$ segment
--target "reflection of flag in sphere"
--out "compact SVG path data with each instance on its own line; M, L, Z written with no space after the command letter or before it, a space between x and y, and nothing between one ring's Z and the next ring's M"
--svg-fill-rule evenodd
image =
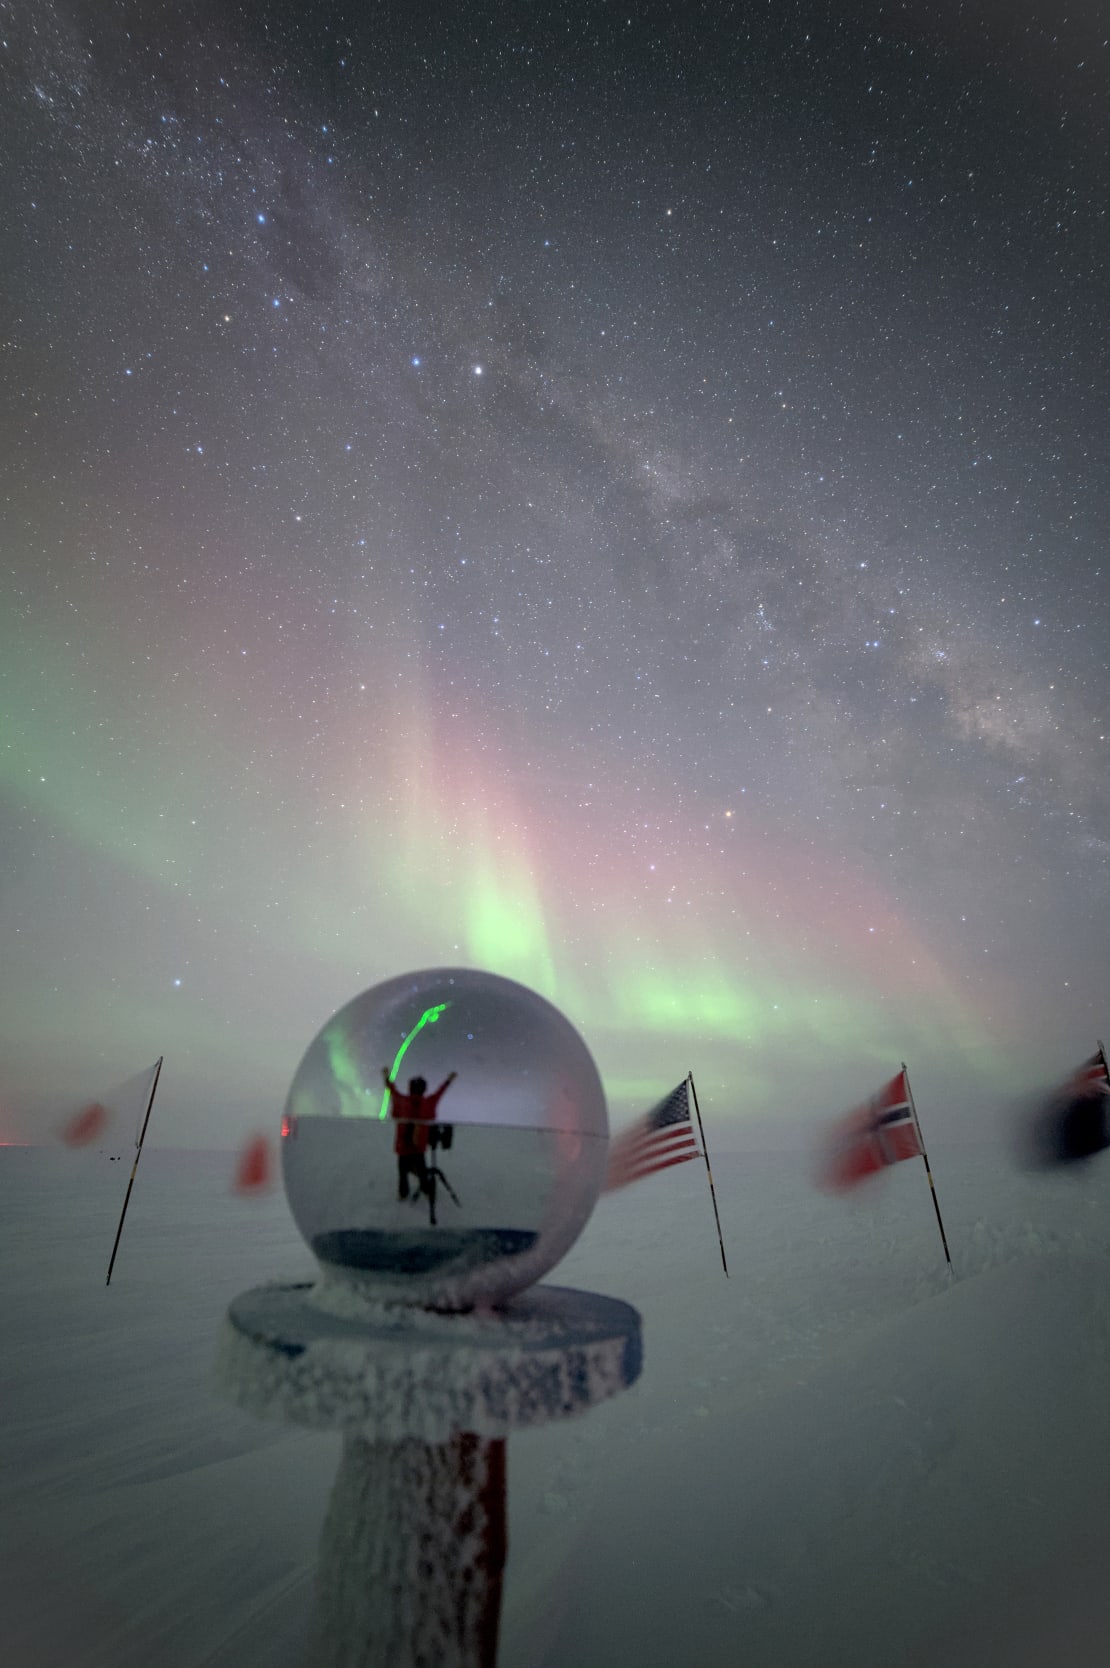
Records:
M92 1102L72 1117L62 1130L62 1139L65 1144L71 1146L81 1146L88 1145L102 1135L106 1129L109 1121L109 1115L106 1107L100 1102Z

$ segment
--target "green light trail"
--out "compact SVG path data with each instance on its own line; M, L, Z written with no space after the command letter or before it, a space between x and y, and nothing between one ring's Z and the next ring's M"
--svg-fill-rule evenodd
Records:
M427 1024L434 1024L451 1003L443 1003L426 1010L412 1030L404 1039L397 1053L390 1072L390 1080L394 1082L401 1062L409 1046L423 1027ZM378 1119L384 1119L388 1116L389 1092L387 1088L383 1093L383 1097Z

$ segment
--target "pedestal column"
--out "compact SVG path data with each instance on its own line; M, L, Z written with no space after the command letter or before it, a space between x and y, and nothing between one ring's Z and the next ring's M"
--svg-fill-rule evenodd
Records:
M370 1668L387 1661L397 1668L495 1668L506 1542L505 1439L458 1433L446 1443L430 1444L411 1439L385 1444L347 1436L320 1540L311 1659L324 1668Z
M506 1538L506 1438L509 1431L583 1413L633 1383L642 1367L639 1315L629 1305L591 1293L538 1285L494 1312L445 1316L417 1309L370 1308L341 1285L268 1286L243 1294L230 1305L216 1358L218 1382L236 1404L261 1416L344 1433L343 1452L320 1540L310 1668L495 1668Z

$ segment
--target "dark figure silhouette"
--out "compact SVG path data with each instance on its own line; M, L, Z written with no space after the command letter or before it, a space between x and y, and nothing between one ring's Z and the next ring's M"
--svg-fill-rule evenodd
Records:
M426 1157L429 1141L429 1125L434 1120L437 1103L458 1074L453 1070L436 1091L428 1096L426 1080L417 1076L410 1080L408 1094L401 1092L390 1078L388 1067L383 1069L383 1079L390 1095L392 1116L396 1122L394 1150L398 1163L398 1199L409 1199L409 1177L415 1182L414 1201L426 1196L432 1201L432 1185Z

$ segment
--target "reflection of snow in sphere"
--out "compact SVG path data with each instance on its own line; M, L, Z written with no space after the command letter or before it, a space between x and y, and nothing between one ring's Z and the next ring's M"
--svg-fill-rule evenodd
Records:
M549 1002L525 987L496 975L464 969L434 969L407 974L367 990L335 1014L312 1042L294 1076L282 1125L283 1174L290 1209L325 1273L320 1297L340 1303L357 1298L453 1309L498 1303L536 1281L564 1255L583 1228L602 1186L609 1132L603 1087L581 1036ZM389 1067L396 1092L384 1087L382 1067Z

